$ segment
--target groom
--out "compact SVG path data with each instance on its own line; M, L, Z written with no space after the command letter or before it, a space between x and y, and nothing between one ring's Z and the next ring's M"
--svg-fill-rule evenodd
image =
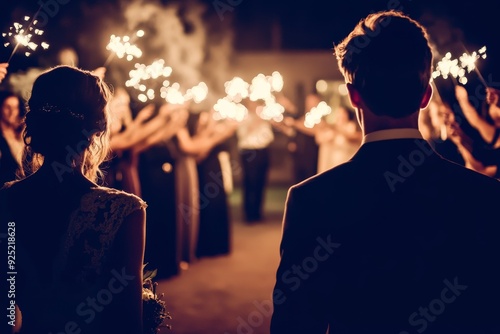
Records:
M432 56L425 30L419 23L398 12L389 11L372 14L358 24L345 40L336 47L335 52L364 136L361 147L350 161L294 186L289 190L284 218L280 261L273 293L274 307L270 333L355 333L386 334L441 333L500 333L500 216L497 209L500 202L500 182L471 171L444 159L431 149L417 128L419 110L426 107L433 93L430 84Z

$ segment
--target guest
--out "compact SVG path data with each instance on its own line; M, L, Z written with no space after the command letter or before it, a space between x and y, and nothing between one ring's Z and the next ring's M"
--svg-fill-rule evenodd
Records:
M498 92L492 88L488 89L487 95L490 102L488 106L488 112L490 119L481 116L468 100L468 94L466 89L461 86L456 86L455 90L456 94L455 95L463 113L470 125L478 131L482 138L490 147L495 148L500 147L500 107L498 107Z
M22 137L23 124L22 119L24 116L23 108L19 96L18 98L13 92L0 92L0 188L5 182L15 180L18 175L18 171L21 165L22 158L24 147L24 143Z
M160 108L160 114L170 114L169 122L175 130L171 136L168 125L163 133L161 128L155 135L147 138L145 144L134 148L134 152L138 153L139 161L138 169L142 198L148 202L148 215L147 238L145 260L151 268L157 268L157 279L166 279L179 274L181 266L181 241L180 237L183 226L178 226L181 219L178 215L177 194L177 177L183 172L179 160L180 153L176 143L175 135L179 129L184 128L188 115L187 110L181 106L165 105Z
M456 138L462 145L462 154L467 161L467 167L486 175L492 177L500 179L500 113L499 100L500 92L492 88L487 88L486 106L490 120L481 116L468 99L467 91L462 87L456 87L456 96L462 111L470 125L479 132L480 138L473 138L464 132L458 129L458 125L456 126L457 134Z
M178 113L174 113L176 106L166 104L160 108L158 113L154 116L154 105L148 105L141 109L135 118L132 118L132 112L130 108L130 97L127 91L122 88L117 88L113 97L110 103L111 119L111 137L110 141L111 157L105 164L104 168L106 172L106 183L111 187L119 189L140 196L141 192L138 171L138 154L145 150L149 147L161 141L170 139L184 125L185 121L178 117Z
M197 207L199 211L199 228L196 247L196 258L229 254L231 247L231 226L227 196L224 185L220 154L228 150L227 140L233 136L238 126L238 122L226 119L216 122L213 117L213 111L203 111L190 117L189 128L189 133L185 130L178 133L178 137L181 149L186 153L193 155L197 164L198 190L198 203Z
M318 165L319 147L315 140L315 129L305 127L304 122L304 115L321 102L321 97L317 94L311 93L306 96L303 108L299 111L295 106L289 107L291 116L285 116L282 123L287 129L281 131L291 138L289 146L293 158L294 166L294 176L296 184L316 174L318 169Z
M417 22L400 12L386 11L372 14L360 21L347 38L335 46L335 53L364 136L362 145L351 160L294 186L289 190L284 218L280 261L273 295L274 307L271 323L271 333L390 333L496 333L500 331L498 322L500 290L500 269L496 265L500 252L500 228L495 219L500 190L498 181L452 163L436 154L418 131L418 111L426 107L432 95L431 76L432 55L425 29Z
M456 122L454 113L451 109L441 102L435 101L430 101L428 108L423 109L420 113L419 122L419 130L421 131L422 135L431 145L436 152L446 159L456 163L465 167L465 161L461 150L462 146L456 142L457 133L454 129Z
M247 99L246 104L248 111L248 116L241 123L237 131L238 145L242 166L243 178L243 206L244 220L249 223L260 221L263 219L263 212L264 197L270 163L270 158L269 145L274 141L274 135L272 127L270 123L259 116L262 110L262 106L258 102Z
M315 129L315 137L316 141L319 146L318 169L317 173L321 173L329 169L339 165L347 161L352 157L359 147L362 137L354 118L353 114L344 106L340 106L335 113L332 124L327 123L324 119Z
M29 102L24 137L28 149L34 153L32 174L22 180L8 184L0 193L0 221L3 234L7 229L7 222L15 222L16 262L15 302L22 315L20 334L57 333L69 330L81 333L142 333L142 283L145 219L145 203L134 195L97 185L99 166L106 156L109 141L107 104L110 96L109 89L100 79L89 72L66 66L58 66L40 75L35 82ZM2 293L8 294L3 288L6 281L2 276Z

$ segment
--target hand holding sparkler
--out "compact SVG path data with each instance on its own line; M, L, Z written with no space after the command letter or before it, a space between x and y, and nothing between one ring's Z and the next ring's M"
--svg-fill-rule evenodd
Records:
M6 76L7 74L7 69L9 64L7 63L0 63L0 84Z
M491 124L478 113L474 106L470 103L467 92L465 88L458 85L455 89L455 94L464 115L471 126L478 130L478 131L485 142L491 144L489 145L495 146L500 140L495 138L496 129L495 125ZM491 116L497 115L500 110L497 104L489 104L489 112ZM490 93L490 98L488 99L492 102L498 102L497 98L493 97L493 93Z

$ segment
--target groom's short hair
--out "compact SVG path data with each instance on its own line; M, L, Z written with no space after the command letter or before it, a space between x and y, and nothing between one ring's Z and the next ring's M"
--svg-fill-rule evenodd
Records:
M346 81L354 86L367 106L373 113L398 118L409 115L420 109L421 102L431 79L432 54L425 28L416 21L398 11L385 11L369 15L360 21L351 33L339 44L334 48L340 70L344 76Z

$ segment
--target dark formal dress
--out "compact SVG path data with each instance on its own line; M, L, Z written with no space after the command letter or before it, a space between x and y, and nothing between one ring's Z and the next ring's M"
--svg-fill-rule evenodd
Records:
M139 175L141 183L142 193L142 197L148 204L148 208L146 230L146 240L145 263L148 263L148 268L154 269L158 270L157 278L167 278L179 273L180 258L179 260L177 233L179 229L177 225L176 212L175 172L176 172L175 154L171 146L164 144L159 144L150 148L141 154L139 162Z
M500 311L500 268L497 264L500 259L500 222L497 209L500 198L500 182L467 169L442 158L422 139L407 138L365 142L350 161L292 187L288 193L281 246L281 260L276 277L271 333L325 333L328 329L331 334L400 333L500 333L498 318Z
M197 257L229 254L231 247L231 230L228 201L224 186L221 166L218 155L227 148L222 144L215 147L204 160L198 163L198 172L200 195L200 224L198 240L197 253Z

